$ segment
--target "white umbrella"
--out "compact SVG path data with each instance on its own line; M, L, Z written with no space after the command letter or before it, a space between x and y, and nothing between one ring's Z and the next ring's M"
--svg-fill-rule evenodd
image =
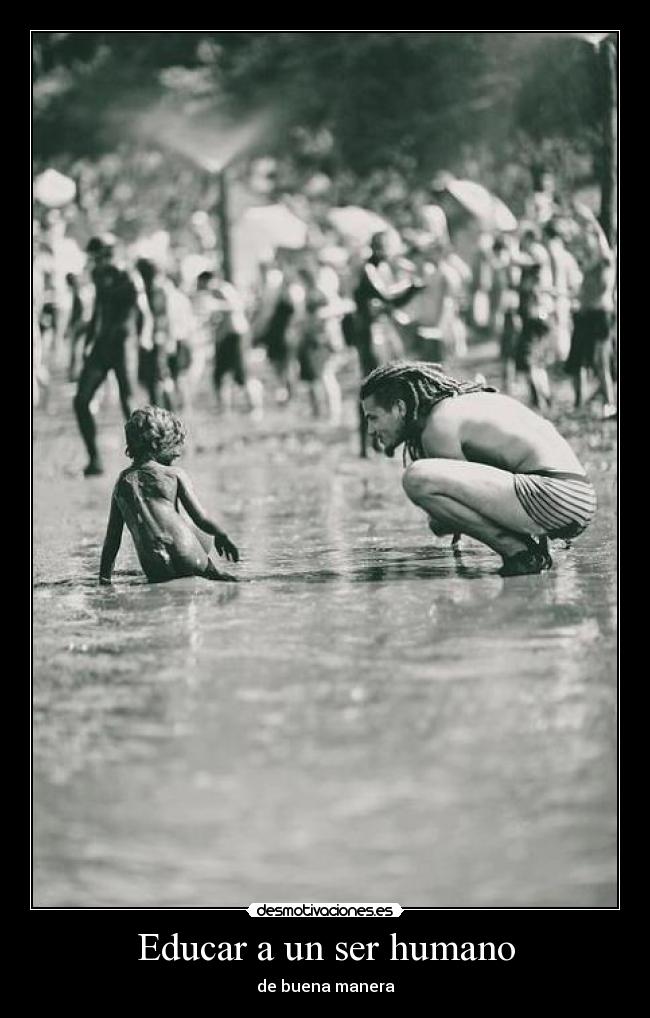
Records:
M389 257L394 257L403 252L404 246L397 230L385 219L376 213L358 206L347 206L331 209L328 215L330 222L339 233L344 241L360 247L366 246L370 241L373 235L380 233L384 235L386 252Z
M569 31L567 32L546 32L534 33L537 35L552 38L578 38L583 40L594 46L597 50L601 42L609 36L613 34L612 32L587 32Z
M48 169L37 176L34 183L34 197L43 204L51 208L64 206L74 199L76 192L76 184L72 179L53 169Z
M570 34L583 39L596 47L598 47L602 41L613 33L607 32L572 32Z
M455 179L447 182L446 189L450 195L472 215L479 220L484 229L490 231L514 231L517 227L517 219L503 201L494 195L481 185L473 181Z
M376 213L358 206L346 206L331 209L328 215L330 221L342 236L362 244L366 244L374 234L386 231L391 228L388 222Z
M274 248L281 247L295 249L303 248L306 244L308 231L307 224L282 204L275 204L263 206L251 207L244 212L238 224L244 230L245 234L255 236L258 243L269 245Z

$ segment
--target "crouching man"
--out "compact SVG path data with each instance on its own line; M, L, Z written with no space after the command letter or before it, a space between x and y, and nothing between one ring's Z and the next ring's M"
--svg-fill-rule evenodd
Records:
M592 521L596 508L596 493L574 451L550 422L509 396L501 395L485 384L459 381L445 374L438 365L422 362L394 361L373 370L362 383L360 396L370 435L376 435L387 455L392 456L399 445L404 444L404 463L412 461L403 474L403 487L408 497L428 514L432 531L437 535L462 533L479 540L503 557L502 577L542 572L552 566L547 538L573 539Z

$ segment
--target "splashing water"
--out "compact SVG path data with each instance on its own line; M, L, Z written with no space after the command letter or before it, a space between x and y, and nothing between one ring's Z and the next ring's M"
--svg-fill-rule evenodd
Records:
M140 137L146 137L184 155L196 165L210 173L219 173L232 162L255 146L267 136L276 122L277 116L276 111L269 109L261 110L237 123L218 114L208 116L204 114L191 119L179 113L159 108L149 110L137 118L134 124L134 132Z

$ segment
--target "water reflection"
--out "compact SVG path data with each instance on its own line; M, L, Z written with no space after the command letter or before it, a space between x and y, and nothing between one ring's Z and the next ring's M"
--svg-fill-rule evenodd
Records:
M570 550L554 547L555 568L539 577L500 578L498 557L469 540L455 554L447 541L433 542L420 514L404 500L395 461L357 462L343 445L302 455L300 447L195 456L192 469L201 498L219 512L243 551L238 585L191 579L163 585L146 584L126 536L111 588L99 588L96 577L112 475L87 483L61 469L80 455L70 420L37 445L34 622L34 789L35 901L42 905L240 905L270 893L319 900L391 900L437 906L609 905L615 894L615 492L610 474L595 472L601 508L594 526ZM118 446L106 456L115 473L123 464Z

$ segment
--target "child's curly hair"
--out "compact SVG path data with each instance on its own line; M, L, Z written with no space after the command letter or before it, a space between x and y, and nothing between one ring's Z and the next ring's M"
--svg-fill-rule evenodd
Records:
M175 414L156 406L146 406L133 412L125 425L126 453L132 460L139 460L149 457L159 461L168 461L179 455L186 438L186 430L184 424Z

